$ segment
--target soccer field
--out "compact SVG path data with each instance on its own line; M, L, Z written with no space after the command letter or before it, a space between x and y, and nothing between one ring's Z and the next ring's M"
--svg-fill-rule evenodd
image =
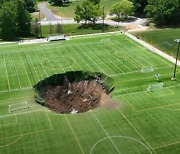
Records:
M176 57L177 50L178 46L177 42L175 42L175 39L179 39L180 33L180 28L166 28L164 29L159 29L151 30L142 32L138 32L132 33L136 36L152 45L166 53L174 57Z
M0 68L1 72L0 77L0 153L5 154L17 154L21 153L30 154L48 154L52 153L73 154L117 153L130 154L137 154L141 153L146 154L175 154L180 153L180 99L179 95L180 91L180 67L177 68L177 81L170 81L173 74L174 64L151 52L142 46L120 33L93 36L77 37L70 40L43 44L23 45L12 44L0 46ZM76 71L81 70L95 72L101 72L113 78L115 82L115 88L112 94L113 99L117 102L116 108L100 108L84 113L74 115L66 114L59 114L52 112L36 103L33 99L34 95L32 87L41 80L54 74L62 73L68 71ZM9 113L9 106L27 101L29 108L12 113L14 114ZM155 74L160 74L159 80L155 76Z

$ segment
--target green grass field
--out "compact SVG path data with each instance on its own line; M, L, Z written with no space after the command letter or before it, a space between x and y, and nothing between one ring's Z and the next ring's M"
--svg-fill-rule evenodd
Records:
M0 68L1 72L0 77L0 153L5 154L17 154L21 153L30 154L54 154L65 153L70 154L74 153L91 154L100 153L147 154L175 154L180 153L180 113L180 99L179 95L180 91L180 70L178 66L177 71L177 81L170 81L173 74L174 64L159 56L150 52L146 49L132 40L120 33L114 34L107 34L94 36L78 37L72 39L68 41L54 42L44 44L22 45L12 44L0 46ZM66 71L75 71L78 70L83 70L101 72L115 79L115 89L112 94L113 98L118 103L114 109L100 108L82 114L70 115L63 115L54 113L41 106L34 102L32 86L44 78L56 73L62 73ZM24 102L28 102L29 109L18 111L13 114L9 114L9 105ZM156 89L151 92L147 92L148 85L155 86L163 83L163 86ZM156 72L160 74L158 82L155 77Z
M156 47L170 55L174 57L176 57L177 49L178 46L177 43L173 40L178 39L179 39L180 33L180 28L165 28L167 29L163 29L151 30L142 32L132 33L135 35L139 37L139 38L144 40Z
M61 6L63 7L49 5L48 8L55 14L63 17L67 17L68 19L68 17L73 18L75 17L75 9L77 5L80 5L81 6L84 0L72 0L69 6ZM108 14L110 13L111 6L116 3L120 1L118 0L101 0L100 5L105 7L105 13Z

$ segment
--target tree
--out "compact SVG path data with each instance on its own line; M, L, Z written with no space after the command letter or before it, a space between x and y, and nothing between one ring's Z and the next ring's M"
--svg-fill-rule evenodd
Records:
M83 2L82 6L80 6L78 5L75 10L75 15L76 15L74 19L79 23L81 21L85 21L86 25L88 20L89 21L93 23L94 24L98 21L101 16L102 18L103 13L101 8L100 10L100 5L96 4L94 4L89 0Z
M132 2L128 0L122 0L122 1L113 5L110 11L110 15L111 13L112 15L115 14L117 16L118 20L119 21L120 21L120 17L122 16L126 18L130 15L133 15L134 13L134 6Z
M25 36L30 34L31 24L31 18L29 13L25 8L25 3L21 0L16 0L16 5L17 11L16 9L17 15L16 21L17 31L17 35L20 36Z
M0 0L2 2L3 2L0 7L0 34L3 39L12 39L18 36L25 36L30 34L31 24L31 20L29 12L25 10L25 4L23 0L5 0L7 1Z
M50 0L50 4L51 3L54 5L59 5L59 6L69 3L69 0Z
M31 13L35 11L35 7L36 3L34 0L24 0L25 2L25 7L27 11Z
M11 2L5 2L1 5L0 14L0 23L1 35L2 39L7 40L14 39L16 35L16 18L17 16L16 7L15 3Z
M166 0L155 0L157 1L152 0L148 0L148 4L145 9L145 10L147 13L147 17L151 17L156 24L158 25L171 24L180 23L180 0L172 0L174 1Z
M138 16L144 16L145 14L144 10L148 3L147 0L130 0L133 2L135 9L135 14Z
M57 23L56 28L56 34L57 32L60 36L61 32L63 35L62 25L61 27L60 23Z

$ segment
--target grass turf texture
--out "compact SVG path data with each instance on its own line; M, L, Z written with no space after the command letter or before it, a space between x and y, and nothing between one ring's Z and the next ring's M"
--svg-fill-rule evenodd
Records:
M174 57L176 57L177 50L178 44L173 40L178 39L179 39L180 33L180 28L167 28L169 29L164 29L152 30L141 32L136 32L132 34L134 35L154 46L170 55ZM180 57L179 58L180 60Z
M179 153L180 145L180 126L179 122L180 118L179 112L180 108L180 101L179 94L180 90L179 77L180 79L179 66L177 69L177 81L170 81L173 71L175 65L157 55L149 52L143 47L120 33L94 36L78 37L68 41L54 42L46 44L26 45L22 46L16 45L0 45L0 70L1 70L0 81L0 153L6 154L7 153L13 154L26 153L40 153L44 154L55 153L123 153L129 154L150 153L166 154L173 153ZM55 73L62 73L66 71L74 71L77 70L83 70L101 72L114 78L116 87L112 95L114 99L118 101L119 106L114 109L108 109L100 108L83 114L71 115L61 115L51 112L37 104L33 100L33 93L32 86L42 79ZM8 105L27 101L30 107L28 111L19 111L14 115L8 114ZM153 85L159 83L164 83L164 88L151 92L146 92L148 85ZM141 73L141 67L154 67L154 72ZM157 72L161 75L158 82L154 76Z
M49 5L48 8L55 14L63 17L67 17L68 19L68 17L73 18L75 17L75 7L76 9L77 5L80 5L81 6L84 0L75 1L77 0L73 1L71 1L71 2L69 5L65 6L55 6ZM110 10L112 5L114 5L114 4L119 2L119 0L101 0L100 5L105 7L105 14L110 14Z
M102 24L90 25L71 24L65 24L61 25L62 27L62 28L64 35L69 36L77 35L88 34L98 33L107 32L111 32L120 30L120 27L115 27L107 25L104 25L104 29L103 30L103 26ZM43 25L42 28L42 33L43 37L48 37L50 34L50 30L49 25ZM51 35L58 35L56 29L57 26L56 25L52 25L52 30Z

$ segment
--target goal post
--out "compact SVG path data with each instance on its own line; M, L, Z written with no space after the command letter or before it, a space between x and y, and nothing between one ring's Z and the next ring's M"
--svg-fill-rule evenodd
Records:
M29 102L25 101L24 102L12 104L9 105L9 113L12 113L20 111L25 110L29 108L28 103Z
M153 72L154 70L155 69L151 66L149 67L143 67L141 68L141 72L144 73Z
M160 90L163 89L164 84L162 83L158 83L160 84L149 85L147 88L147 92L151 92L156 90Z

